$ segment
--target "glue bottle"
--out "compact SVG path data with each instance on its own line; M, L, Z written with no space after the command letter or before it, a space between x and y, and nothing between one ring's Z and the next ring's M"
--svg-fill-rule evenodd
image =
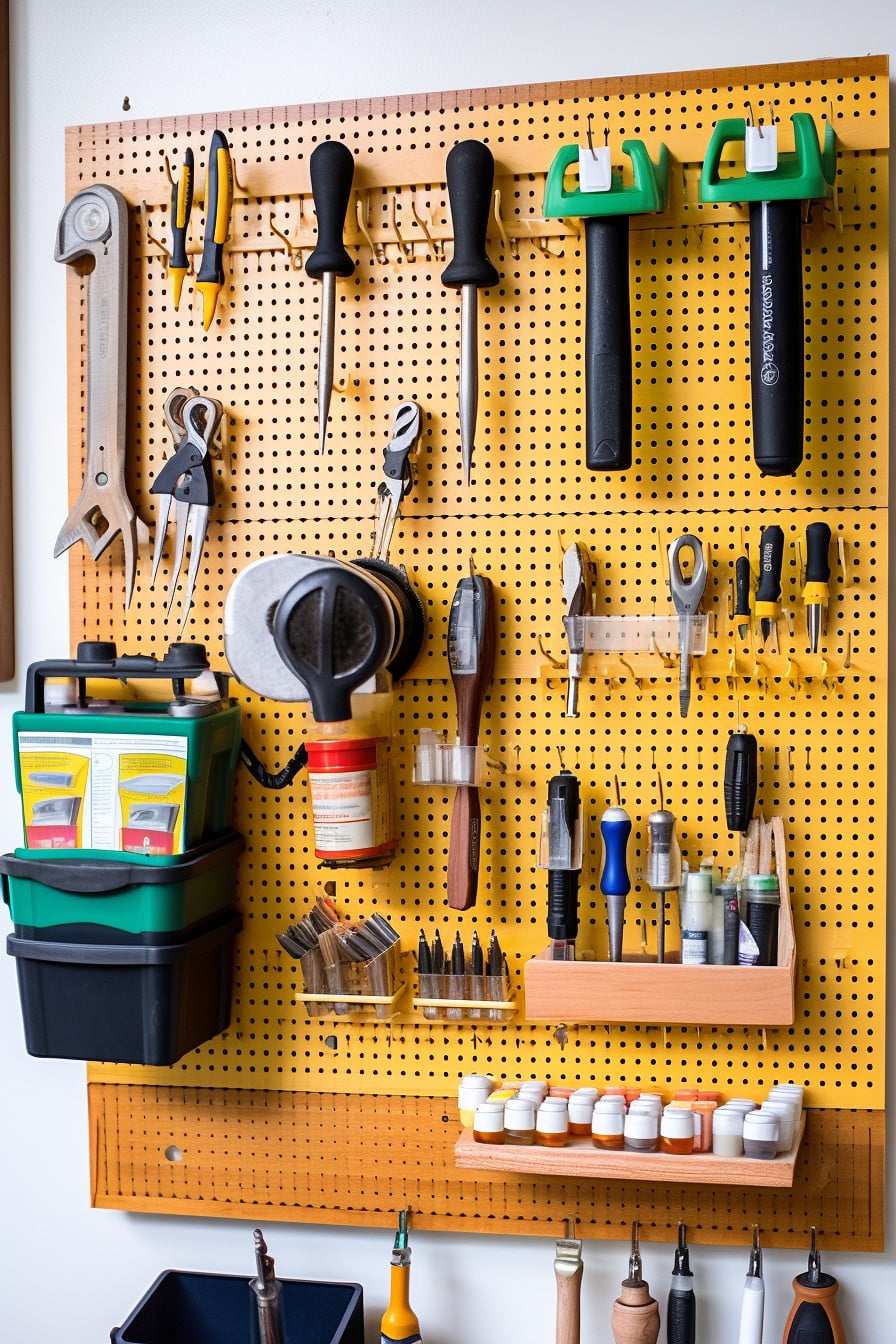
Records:
M326 867L382 867L390 861L398 847L393 818L390 750L391 746L392 691L357 692L351 699L352 717L346 721L310 724L306 743L315 843L315 857Z
M709 930L712 912L712 873L699 871L687 873L684 897L680 903L681 929L681 960L683 965L701 965L707 963Z
M399 1223L391 1258L389 1303L381 1321L381 1344L423 1344L418 1319L411 1308L409 1300L410 1251L407 1229L408 1216L406 1210L399 1213Z

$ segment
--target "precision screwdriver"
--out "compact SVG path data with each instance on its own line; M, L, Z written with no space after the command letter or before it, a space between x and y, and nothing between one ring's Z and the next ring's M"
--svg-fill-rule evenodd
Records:
M172 245L168 267L175 310L179 308L183 284L189 268L189 261L186 248L187 233L192 205L194 177L194 154L192 148L186 147L180 178L172 187L171 206Z
M762 1258L758 1226L754 1225L748 1269L743 1292L737 1344L762 1344L764 1312L764 1282L762 1276Z
M670 1290L667 1307L667 1344L695 1344L696 1328L696 1301L686 1239L686 1225L682 1222L678 1223L678 1241L675 1251Z
M665 912L667 891L678 888L681 882L681 854L675 830L676 820L672 812L663 808L662 787L660 782L660 809L648 815L648 851L645 881L649 889L660 894L660 900L657 913L657 961L662 964L665 959Z
M632 829L632 821L626 810L619 805L617 797L617 805L606 808L601 819L600 828L603 844L603 867L600 880L600 890L606 898L609 942L609 959L613 962L621 961L626 898L631 888L631 883L627 867L627 845Z
M807 553L805 583L802 595L805 609L808 638L811 652L817 654L824 626L829 596L829 583L830 575L829 552L831 537L831 528L825 522L815 522L808 525L806 531L806 549Z
M759 620L763 647L768 640L780 614L781 582L784 542L783 529L776 524L763 529L760 540L759 555L759 568L760 576L756 594L755 616Z
M742 642L746 640L749 633L750 617L750 567L748 555L738 556L735 565L735 604L734 615L738 622L738 634Z
M839 1285L835 1277L822 1272L820 1256L816 1244L816 1228L812 1226L808 1270L793 1279L795 1298L784 1328L783 1344L846 1344L846 1336L835 1300Z
M622 1283L619 1297L614 1302L611 1317L611 1327L615 1344L655 1344L659 1334L660 1324L658 1303L649 1295L649 1285L643 1278L638 1236L638 1221L632 1224L632 1238L628 1277Z
M579 874L582 867L579 783L575 775L564 767L549 781L547 810L544 815L542 837L542 859L548 871L548 935L551 944L550 960L575 961L578 926L578 896Z
M447 287L461 289L461 325L459 379L459 403L462 458L465 482L470 483L478 407L478 311L477 290L499 283L499 275L486 253L486 235L491 206L494 177L494 160L491 150L482 142L470 139L459 143L449 152L446 162L446 178L454 237L453 259L442 273L442 283Z
M223 268L223 248L228 236L234 189L233 164L227 139L220 130L216 130L211 139L208 158L205 193L205 236L200 268L196 278L196 287L203 296L203 327L207 332L213 320L219 294L225 280Z
M319 439L319 453L325 452L329 408L334 380L336 278L348 278L354 273L355 264L344 247L343 231L354 175L354 155L342 141L326 140L316 146L309 159L309 170L318 230L316 247L305 264L305 272L312 279L320 279L322 283L317 395Z

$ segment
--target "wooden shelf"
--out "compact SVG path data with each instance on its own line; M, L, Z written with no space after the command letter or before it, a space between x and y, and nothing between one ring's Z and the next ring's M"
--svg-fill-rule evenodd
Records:
M601 1180L658 1181L735 1186L788 1188L793 1185L795 1167L805 1127L805 1113L792 1150L771 1160L720 1157L710 1153L676 1156L658 1152L645 1154L597 1150L589 1138L575 1138L563 1149L554 1149L535 1146L477 1144L469 1131L464 1131L454 1147L456 1167L467 1169L524 1173L541 1176L557 1176L572 1180L592 1178Z

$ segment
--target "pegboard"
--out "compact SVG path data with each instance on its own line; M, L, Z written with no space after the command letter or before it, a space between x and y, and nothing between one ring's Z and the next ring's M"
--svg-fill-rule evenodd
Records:
M316 1092L388 1113L450 1096L464 1071L757 1090L784 1076L802 1081L828 1135L853 1113L883 1111L887 468L887 68L883 58L495 90L69 129L66 196L97 180L118 187L132 206L129 486L140 515L155 521L149 486L170 451L161 408L171 388L190 383L226 404L227 429L205 559L185 637L205 641L213 666L224 666L221 609L230 583L250 561L280 552L369 554L382 457L396 403L412 396L426 413L413 493L403 504L391 551L424 599L429 626L424 654L395 692L394 758L401 844L388 870L335 874L339 909L356 917L380 909L401 932L409 979L418 932L497 929L510 964L517 1011L509 1024L425 1022L406 999L392 1023L309 1022L294 998L299 976L273 935L305 912L325 877L314 861L306 777L277 795L238 775L236 825L249 839L237 882L247 926L239 942L231 1029L166 1071L90 1065L92 1123L126 1155L140 1136L108 1119L131 1093L184 1109L182 1130L223 1089L252 1096L298 1133ZM784 815L797 942L796 1019L792 1029L566 1025L567 1041L524 1017L523 964L546 944L545 876L535 868L538 822L559 749L581 780L587 826L580 944L606 957L598 819L618 786L635 825L629 863L643 868L646 815L656 807L658 773L689 861L711 854L726 869L738 852L725 827L721 782L727 735L743 721L761 742L759 808ZM762 478L752 464L749 414L746 208L698 203L699 169L714 121L774 101L785 146L791 110L833 119L839 142L835 197L812 207L803 226L806 333L805 463L793 478ZM617 146L629 135L671 152L670 204L664 213L631 221L634 465L626 474L591 474L582 465L583 260L576 222L542 219L545 171L562 142L583 139L589 112ZM445 650L449 601L471 558L496 586L500 629L495 677L482 722L492 766L483 794L483 850L478 907L461 915L447 909L444 883L451 793L411 784L413 744L420 727L454 730ZM561 546L578 538L598 560L598 611L669 612L665 552L684 530L698 533L710 556L708 655L697 663L690 718L678 718L676 661L589 662L577 720L565 719ZM471 487L462 484L457 417L458 300L439 280L452 244L443 165L448 148L466 137L483 137L495 152L498 199L488 238L501 283L479 295L480 415ZM222 300L208 335L186 294L175 314L164 269L170 189L163 169L193 145L200 198L207 145L215 125L229 133L238 179ZM315 236L307 163L315 143L342 138L357 158L346 240L358 269L337 287L337 378L326 455L317 455L316 376L320 289L302 270ZM179 607L165 620L167 568L150 590L150 555L142 556L133 605L124 612L120 545L97 562L72 552L72 630L78 638L115 638L121 650L159 653L178 633ZM780 655L759 659L736 640L731 614L734 558L770 521L782 524L787 541ZM824 517L841 543L822 659L806 656L797 549L808 522ZM291 756L307 725L303 707L271 704L237 687L247 740L272 769ZM82 481L83 297L79 277L69 274L71 491ZM655 910L642 885L628 899L628 938ZM446 1218L469 1218L469 1198L450 1196ZM730 1209L726 1226L741 1234L741 1211ZM486 1181L489 1201L506 1187Z

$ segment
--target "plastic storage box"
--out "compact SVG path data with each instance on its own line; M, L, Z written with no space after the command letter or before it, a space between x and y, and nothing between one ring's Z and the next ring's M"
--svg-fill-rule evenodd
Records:
M76 943L171 943L200 930L212 917L234 906L236 861L244 846L243 837L231 832L181 856L129 856L124 861L96 855L92 858L73 858L67 850L47 852L37 857L23 850L0 856L0 885L18 937Z
M111 1344L245 1344L253 1338L250 1327L252 1304L248 1278L170 1270L161 1274L122 1326L111 1330ZM364 1344L362 1288L359 1284L282 1280L282 1309L287 1344Z
M242 925L242 916L229 910L210 928L191 937L155 946L71 943L7 936L7 950L16 960L26 1048L33 1056L167 1066L229 1025L234 941Z

